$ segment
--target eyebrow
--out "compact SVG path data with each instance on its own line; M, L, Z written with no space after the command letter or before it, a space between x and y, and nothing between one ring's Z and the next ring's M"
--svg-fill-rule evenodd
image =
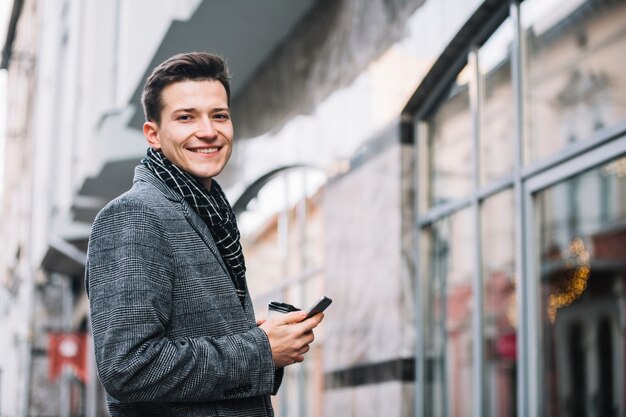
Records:
M183 108L175 109L172 113L186 112L189 113L197 112L199 110L197 109L192 107L190 108ZM228 107L219 107L211 110L212 113L217 112L227 111L228 112L230 111Z
M195 112L198 110L195 108L178 108L180 109L176 109L171 113L185 112L190 113Z

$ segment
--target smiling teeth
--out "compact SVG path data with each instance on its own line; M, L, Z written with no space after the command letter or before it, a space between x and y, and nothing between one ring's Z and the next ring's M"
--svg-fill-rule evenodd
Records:
M206 149L205 148L201 149L196 149L192 150L193 152L207 154L214 153L218 151L218 148L210 148Z

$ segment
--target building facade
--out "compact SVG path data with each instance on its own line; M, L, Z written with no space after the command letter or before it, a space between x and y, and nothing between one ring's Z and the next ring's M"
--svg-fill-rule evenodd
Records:
M152 66L178 51L207 50L225 55L231 69L236 142L231 162L218 179L233 203L243 235L250 289L260 318L272 299L305 307L324 294L334 300L305 363L289 368L275 404L278 416L624 416L626 392L626 208L626 2L622 0L309 0L305 1L119 0L16 0L1 62L10 77L2 230L3 251L0 270L0 346L0 416L105 416L104 397L91 360L86 362L87 376L70 367L50 379L58 334L78 337L90 330L82 279L89 226L100 207L130 186L133 168L145 153L139 95Z
M418 242L418 403L422 415L463 416L571 416L625 416L625 334L624 194L625 180L623 171L626 121L624 64L626 57L626 3L619 1L550 2L529 0L519 3L484 2L448 46L404 109L412 124L418 164L416 194Z

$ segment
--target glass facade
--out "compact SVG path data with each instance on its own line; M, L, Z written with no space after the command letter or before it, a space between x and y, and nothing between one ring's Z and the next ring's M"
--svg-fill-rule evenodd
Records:
M515 416L517 384L517 327L518 323L517 304L517 289L515 249L515 224L514 213L511 209L514 205L514 196L511 188L487 198L480 208L482 231L481 237L482 255L482 282L484 298L483 308L484 326L483 336L485 349L484 356L485 390L485 416Z
M429 389L428 415L439 416L451 415L464 416L471 416L473 399L475 394L472 388L473 363L472 356L472 312L474 307L471 263L470 259L473 242L471 231L471 213L466 209L435 223L429 231L431 243L429 252L428 293L427 297L428 325L426 339L426 350L428 359Z
M418 278L423 324L418 330L418 359L422 366L417 388L418 416L626 416L626 71L626 2L605 0L528 0L504 5L484 27L460 41L468 61L457 65L455 77L441 76L446 84L432 90L437 96L415 111L416 171L419 262Z
M515 131L511 128L515 122L515 113L512 105L514 94L511 78L511 51L510 47L514 34L512 21L508 18L478 51L479 81L478 98L481 104L479 141L480 145L479 165L481 184L486 184L512 174L514 163L512 150L514 145Z
M593 140L595 131L622 121L626 118L626 79L623 72L626 67L626 37L624 33L624 3L593 0L583 1L560 1L530 0L521 4L521 15L527 53L526 57L527 79L525 96L527 107L526 162L531 163L553 156L573 143Z
M624 332L626 291L626 176L615 167L622 166L626 158L621 157L544 189L535 195L534 204L538 220L537 236L533 239L539 244L539 303L541 323L541 373L543 414L551 416L605 416L624 415L626 356Z
M466 78L467 68L459 74L455 82L449 86L448 97L434 116L428 122L429 145L428 149L429 157L428 176L430 180L429 192L427 196L430 207L447 203L468 195L471 191L472 143L471 137L472 121L469 109L468 84Z

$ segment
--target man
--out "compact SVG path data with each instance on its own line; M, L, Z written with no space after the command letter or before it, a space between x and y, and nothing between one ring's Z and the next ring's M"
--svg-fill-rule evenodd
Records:
M232 150L233 126L229 110L230 92L227 67L221 58L206 52L175 55L157 67L147 80L142 98L146 119L143 130L149 146L146 157L136 169L133 188L107 205L96 217L89 242L86 287L90 302L96 360L100 379L108 393L108 403L111 416L273 416L269 395L277 391L284 367L303 360L313 338L313 330L323 318L323 313L305 320L305 312L289 313L278 319L256 322L245 279L245 266L234 214L215 178L228 162Z

